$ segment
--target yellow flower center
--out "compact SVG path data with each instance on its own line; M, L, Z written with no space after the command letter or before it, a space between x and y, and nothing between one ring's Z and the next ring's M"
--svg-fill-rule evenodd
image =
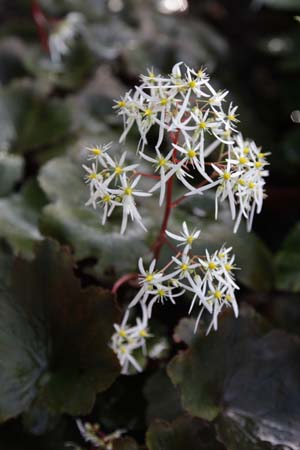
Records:
M107 194L103 197L103 201L106 202L110 202L111 198L111 196Z
M245 147L243 151L243 152L245 155L249 154L250 150L249 147Z
M129 196L132 195L133 190L132 189L131 187L127 187L126 189L125 187L124 194Z
M162 158L160 160L159 158L158 165L159 167L163 167L167 164L167 160Z
M122 108L126 106L126 102L122 100L121 101L117 101L119 102L117 103L118 107Z
M188 84L188 86L192 89L193 89L197 86L197 82L195 80L191 80Z
M120 329L118 333L120 337L121 336L122 337L126 337L127 335L126 331L122 329Z
M251 189L255 188L255 183L253 182L249 182L248 185L249 188Z
M165 294L165 290L161 289L159 289L158 292L159 296L163 297Z
M257 157L258 155L258 158L264 158L265 154L266 153L258 153Z
M88 179L93 180L91 179L96 179L97 178L97 174L94 172L93 172L88 175Z
M228 172L224 172L223 176L224 180L230 180L231 176L232 175Z
M206 129L207 125L206 122L200 122L199 124L199 128L202 129Z
M226 300L230 302L232 299L232 298L228 293L225 297Z
M181 270L183 271L187 271L188 269L188 265L184 263L184 264L181 265Z
M224 266L226 271L231 271L232 270L232 266L229 264L225 264L225 266Z
M191 245L194 239L194 237L192 236L188 236L186 240L189 245Z
M153 110L151 109L146 109L144 113L144 114L146 117L150 117L153 113Z
M222 295L221 291L218 290L214 292L214 297L219 300L221 299Z
M167 98L163 98L160 100L160 104L163 106L165 106L167 104L168 100Z
M148 335L147 330L140 330L139 335L142 337L148 337Z
M208 265L208 268L212 270L216 269L216 264L214 262L210 262Z
M123 168L119 166L116 166L115 169L115 174L119 175L123 172Z
M262 166L262 162L258 161L255 162L255 167L257 168L261 168Z
M149 282L153 281L154 277L152 274L148 274L145 278L145 281Z
M239 179L238 182L241 186L245 186L246 183L245 183L244 179Z
M228 118L228 120L233 121L237 120L236 119L236 116L232 114L231 114L227 116Z
M194 158L196 155L196 151L194 149L190 149L188 152L188 157L190 158Z
M90 151L94 154L96 155L100 155L102 152L100 149L96 148L92 148Z
M248 163L248 158L244 157L240 157L239 159L239 163L241 164L245 164Z

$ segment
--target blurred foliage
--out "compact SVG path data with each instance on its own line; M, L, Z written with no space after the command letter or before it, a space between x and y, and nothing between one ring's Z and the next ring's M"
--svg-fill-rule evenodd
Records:
M85 32L74 44L58 68L52 62L40 42L30 0L2 0L0 6L0 404L0 448L4 450L61 450L68 441L83 449L90 448L79 435L74 419L80 414L101 425L106 434L122 427L127 434L113 443L114 450L183 450L299 450L300 341L300 243L299 219L300 207L300 125L291 121L291 112L300 109L300 25L295 18L300 12L299 0L190 0L187 11L166 14L166 0L41 0L40 4L51 26L71 11L82 12L86 21ZM213 201L209 196L187 202L175 211L169 227L174 232L183 219L203 230L197 253L217 248L224 242L233 247L241 270L236 273L242 287L239 299L244 306L239 320L223 315L218 333L205 337L200 333L194 334L194 317L178 319L188 311L186 299L178 302L178 309L156 308L154 329L159 337L153 341L150 361L144 373L128 377L119 376L118 364L107 344L122 305L127 303L135 291L132 287L122 288L118 297L119 309L108 290L119 275L135 270L138 256L151 257L149 249L160 224L161 210L149 199L142 210L149 234L132 225L125 236L120 236L118 218L101 228L98 213L84 205L88 195L81 166L85 160L84 146L118 140L122 124L112 111L112 101L138 82L138 75L150 67L163 74L179 59L194 67L205 65L213 76L216 89L230 89L230 99L238 104L242 131L265 149L272 152L268 194L262 214L256 219L254 234L241 229L237 235L232 235L232 223L226 208L221 209L219 222L214 222ZM134 154L137 137L133 135L125 145ZM171 251L167 248L162 252L160 264L168 260Z

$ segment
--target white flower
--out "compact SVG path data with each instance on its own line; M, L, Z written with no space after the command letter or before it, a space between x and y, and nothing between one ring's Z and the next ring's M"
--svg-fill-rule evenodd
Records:
M228 198L232 217L235 221L234 232L238 230L242 217L247 218L247 231L251 230L255 212L260 213L265 195L265 178L269 173L266 167L268 164L266 157L270 153L264 153L257 147L253 141L244 140L241 134L237 134L234 139L233 144L228 147L228 158L226 158L226 165L222 164L211 164L217 176L217 180L211 182L197 189L192 187L186 195L202 194L206 190L217 187L215 198L215 217L218 218L218 204Z
M176 245L179 246L185 245L183 246L185 246L183 252L183 253L187 253L192 247L193 242L197 239L198 239L200 234L200 230L195 230L195 229L191 232L189 232L186 222L184 221L182 225L182 230L180 235L177 235L167 230L166 229L166 234L171 238L175 240L180 242L181 243Z
M183 253L180 259L176 257L172 257L172 261L176 264L176 268L175 269L172 273L167 276L170 278L174 278L178 277L179 280L186 278L190 279L191 278L191 274L193 271L198 265L198 263L194 263L188 254L184 253Z
M141 157L147 161L155 165L155 172L159 171L160 181L157 185L160 189L160 193L159 202L160 206L163 203L165 195L166 188L166 184L169 178L167 174L170 168L174 167L172 160L173 149L165 156L162 155L158 149L155 150L157 155L155 159L141 152ZM153 187L150 191L151 192L155 190Z
M147 300L149 295L151 297L149 302L147 306L147 310L148 318L150 319L152 314L152 310L155 303L158 301L162 303L169 300L172 304L176 304L174 298L182 296L183 292L182 290L179 292L174 293L174 290L177 290L177 286L172 285L168 285L158 284L155 288L148 292ZM145 299L144 302L146 301Z
M103 177L101 173L98 172L98 166L97 161L93 162L91 167L89 167L85 165L82 166L83 168L87 173L85 176L85 182L90 185L90 189L92 193L93 192L95 187L97 186L99 181L103 181Z
M123 319L121 325L116 324L114 325L115 331L111 339L111 347L117 356L121 365L123 374L127 374L131 365L138 372L143 371L135 356L135 352L141 348L145 356L146 354L146 340L151 337L151 335L148 330L148 319L146 306L141 303L142 311L142 318L138 317L136 319L136 325L132 326L127 323L128 322L130 310L126 311Z
M77 419L76 422L81 435L86 442L91 443L94 447L98 448L98 447L104 450L113 450L113 441L119 438L126 430L119 429L109 434L104 434L100 428L99 424L92 424L88 422L83 423L80 419Z
M163 273L155 270L156 260L154 259L151 263L148 270L145 270L142 257L138 260L138 265L140 273L138 279L139 284L141 287L139 291L131 302L129 306L130 308L136 305L141 299L145 304L145 301L154 288L158 288L158 287L163 280Z
M111 149L112 145L112 142L109 143L104 145L96 145L91 147L87 147L88 156L88 160L96 160L104 167L108 166L107 165L107 152Z
M133 172L138 166L139 168L139 164L133 164L126 166L125 163L124 165L127 153L128 152L124 152L120 158L119 161L115 160L114 160L108 155L106 155L107 166L112 172L108 179L110 181L114 179L115 178L120 179L121 175L126 173L127 172Z
M141 176L137 176L131 183L125 175L126 174L121 174L120 178L121 184L120 189L112 189L111 192L117 195L121 199L120 202L122 206L123 210L123 215L120 234L124 234L127 226L128 221L128 217L130 217L132 221L136 221L146 232L146 229L142 221L142 218L139 213L135 202L134 197L146 197L151 196L151 193L143 192L135 190L135 188L140 180Z

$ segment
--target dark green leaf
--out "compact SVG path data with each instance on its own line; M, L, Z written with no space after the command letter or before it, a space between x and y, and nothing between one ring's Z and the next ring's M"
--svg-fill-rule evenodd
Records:
M70 131L71 121L70 112L66 104L56 99L47 99L36 89L29 83L11 85L5 89L0 90L0 116L1 140L7 148L11 149L15 152L22 153L27 151L36 150L43 146L47 146L55 144L67 136Z
M294 292L300 292L300 223L298 223L291 231L288 235L283 244L277 256L276 262L277 268L277 272L276 287L282 290Z
M148 380L145 386L144 391L148 403L146 416L148 424L155 419L172 420L178 417L183 411L181 405L179 393L177 389L172 384L165 371L161 369L153 374Z
M296 448L300 440L300 409L300 365L298 355L300 348L300 340L281 331L271 331L266 333L266 329L260 319L254 315L252 310L243 310L238 320L225 315L221 321L218 332L207 337L199 334L192 343L190 349L177 355L169 365L168 372L173 382L180 387L183 404L190 414L209 420L219 417L220 422L219 434L228 448L246 450L289 448Z
M152 423L147 433L146 440L149 450L222 450L223 446L217 442L213 432L208 426L198 419L187 417L181 417L173 422L156 421Z
M252 350L242 365L233 375L228 382L224 396L224 410L218 428L220 437L226 446L233 450L248 450L299 449L300 437L300 363L299 359L300 339L279 331L272 331L258 340L253 346Z
M14 187L16 183L20 181L23 175L24 165L24 161L21 156L13 155L3 153L0 153L0 197L5 196L11 192Z
M39 217L41 209L44 203L44 197L39 188L34 182L30 182L24 186L23 190L19 193L6 198L0 199L0 237L4 238L11 246L15 254L19 254L28 257L32 257L34 244L44 239L39 230L38 225Z
M113 444L113 449L111 450L138 450L139 448L138 444L137 443L134 439L129 437L124 437L126 438L121 438L114 441Z
M1 421L14 417L28 408L35 397L53 413L87 414L91 409L95 400L95 395L109 387L118 373L118 364L107 344L113 331L113 324L117 319L115 306L111 294L103 289L91 287L82 291L79 280L73 274L73 261L68 251L61 251L56 243L46 241L40 246L35 258L31 263L18 259L13 267L11 288L2 288L0 300L1 327L0 366L0 417Z
M226 380L227 373L232 368L237 368L245 351L244 346L248 344L249 335L253 338L260 335L261 324L256 318L250 319L241 315L239 319L235 319L229 314L225 314L218 331L206 337L200 332L193 341L189 350L178 354L171 362L168 369L168 373L174 384L180 387L183 405L192 415L208 420L213 420L219 413L221 409L223 391Z
M290 10L295 11L300 10L300 1L298 0L262 0L262 4L263 2L265 5L275 9Z

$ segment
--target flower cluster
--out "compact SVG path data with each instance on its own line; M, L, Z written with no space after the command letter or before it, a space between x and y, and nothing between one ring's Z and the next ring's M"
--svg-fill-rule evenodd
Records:
M189 315L197 304L199 309L195 326L195 333L200 320L205 311L213 316L207 329L207 335L212 329L217 330L218 326L218 317L224 308L232 308L236 317L238 317L238 307L235 295L235 290L239 289L235 281L234 272L237 269L234 264L235 257L231 253L231 248L223 247L211 254L206 250L205 256L195 256L191 254L192 246L200 235L200 230L189 231L187 224L183 222L181 234L177 235L169 231L166 232L169 237L178 242L177 247L184 246L182 252L178 252L163 269L156 269L156 260L151 261L149 268L145 268L142 258L139 259L139 275L138 280L140 288L136 295L131 302L120 325L115 324L115 332L112 338L111 347L117 355L124 374L128 373L129 365L133 366L138 371L142 370L134 355L135 350L142 349L146 355L146 339L151 336L148 330L148 321L151 317L153 308L156 303L170 302L175 305L177 297L181 297L185 294L192 294L191 302L189 310ZM138 304L142 307L143 319L137 318L135 327L127 325L130 310Z
M206 249L205 256L192 256L191 251L194 241L200 236L200 230L189 231L186 223L184 221L182 233L177 235L167 231L169 237L179 242L178 246L184 245L183 251L174 256L166 267L161 270L155 270L156 260L152 261L148 270L145 270L141 257L139 261L140 274L139 279L140 289L128 307L133 307L139 302L147 311L148 318L151 318L152 310L155 303L169 301L175 305L175 298L189 292L193 293L189 314L196 303L200 309L197 318L195 330L204 311L208 312L213 316L207 331L208 334L212 327L217 331L218 323L218 317L224 307L232 307L237 318L238 308L235 296L235 290L239 289L235 281L233 270L235 269L234 262L235 257L231 253L231 249L224 246L211 255Z
M128 308L120 325L116 324L114 325L115 331L111 340L111 347L117 356L121 365L123 374L127 374L131 365L136 370L140 372L142 369L135 356L136 350L142 349L143 354L146 355L146 341L151 335L148 329L148 318L146 309L142 303L142 318L138 317L136 319L136 325L130 326L128 322L130 311Z
M86 180L90 187L90 197L86 205L91 205L95 208L100 207L102 211L102 225L104 225L115 209L122 208L123 213L121 227L121 235L126 231L129 216L132 220L136 220L143 229L146 230L139 212L136 205L135 197L146 197L151 196L151 193L141 191L136 189L138 183L141 177L136 171L139 164L134 164L126 165L126 152L124 152L119 159L112 159L109 153L112 143L102 146L97 146L88 148L89 158L92 162L91 167L84 165L83 167L87 173Z
M197 72L180 62L173 67L171 74L167 77L156 75L152 71L148 71L148 75L141 75L141 85L136 87L133 93L129 92L115 104L115 108L123 118L124 124L124 131L120 138L120 142L123 142L133 125L137 125L141 139L139 149L143 150L147 142L147 134L154 125L159 126L158 138L155 148L159 149L162 145L165 132L181 132L186 144L191 145L199 155L200 165L203 161L204 153L204 143L206 135L211 135L218 140L226 144L230 143L230 133L235 130L237 121L236 108L231 103L226 111L223 107L223 103L228 92L224 91L217 92L213 87L205 70L201 69Z
M50 55L51 59L54 64L60 65L63 56L64 56L69 52L70 48L76 37L78 35L83 32L84 28L84 24L85 20L83 15L79 13L75 12L71 12L62 20L58 21L53 28L52 32L50 33L48 42L49 46Z
M106 434L101 431L99 424L92 424L88 422L83 423L81 420L77 419L76 422L81 435L86 442L91 444L94 448L98 448L102 450L113 450L113 442L121 436L125 431L123 430L117 430L110 434Z
M141 136L137 151L140 158L136 164L125 165L126 152L117 160L112 160L107 151L107 146L88 149L89 159L93 160L92 167L83 166L87 171L91 189L88 203L103 210L102 223L109 217L116 206L123 207L123 216L121 232L125 232L129 216L145 229L142 218L136 207L135 197L145 197L159 191L159 206L164 203L168 184L175 178L185 189L184 196L200 194L205 190L217 186L216 201L216 209L219 201L229 200L232 217L235 222L234 229L236 232L243 216L246 220L250 231L255 211L260 212L264 196L264 179L269 173L265 170L267 153L263 153L253 142L245 141L237 131L237 107L231 103L225 108L227 91L215 91L205 70L201 69L197 72L181 63L177 63L169 76L154 75L152 71L141 77L141 84L121 98L114 107L123 119L124 131L120 138L122 144L135 123ZM141 177L137 171L141 161L150 165L150 171L142 174L155 180L148 192L139 192L135 188ZM156 127L158 136L155 145L150 154L146 149L147 136L152 127ZM166 152L162 148L171 136L172 143ZM198 179L203 179L199 185Z
M141 76L141 83L117 101L113 108L123 120L124 129L118 144L123 144L130 130L137 126L140 138L137 148L137 162L126 164L126 152L120 152L118 159L112 159L111 144L87 149L90 165L83 166L86 172L86 180L90 188L90 195L87 204L102 210L102 225L117 210L122 210L121 234L125 232L129 217L145 230L143 219L136 204L138 198L148 197L157 192L160 206L165 202L165 209L160 232L152 247L154 258L146 268L142 256L139 260L138 291L130 303L121 324L116 326L111 341L111 346L122 366L122 373L128 373L130 368L141 371L137 356L140 350L146 355L146 341L149 337L148 324L155 304L169 302L173 304L184 295L191 298L189 314L197 307L196 330L204 313L211 316L207 331L217 330L219 314L226 308L232 308L237 318L238 308L235 292L239 288L235 280L235 257L225 245L213 253L205 251L205 255L194 255L192 249L200 234L200 230L190 230L184 221L180 235L167 230L168 219L173 208L190 196L200 194L211 188L216 188L215 205L217 220L219 203L228 201L236 233L243 217L250 232L255 212L260 213L265 195L265 178L268 174L266 154L252 141L244 139L237 129L238 123L237 107L225 101L228 91L215 91L204 68L196 72L181 62L174 66L169 76L155 75L152 70ZM165 243L174 248L168 239L176 240L179 250L163 269L157 268L160 251ZM136 305L140 305L143 318L137 318L135 326L128 323L129 314ZM146 192L136 189L142 175L154 180ZM173 187L175 180L184 190L183 195L173 200ZM153 127L154 144L151 149L148 144L149 134ZM141 171L142 164L151 166L149 171Z
M247 231L251 230L255 211L260 214L265 194L264 188L265 184L265 177L270 174L266 168L268 164L266 157L270 153L263 153L256 145L254 141L244 140L240 133L234 139L234 143L229 149L225 164L212 165L216 175L217 179L197 189L193 189L188 195L201 194L206 190L217 186L215 198L215 214L216 220L218 215L218 201L222 202L227 198L229 201L230 209L233 221L235 219L234 232L237 231L243 216L247 219Z

